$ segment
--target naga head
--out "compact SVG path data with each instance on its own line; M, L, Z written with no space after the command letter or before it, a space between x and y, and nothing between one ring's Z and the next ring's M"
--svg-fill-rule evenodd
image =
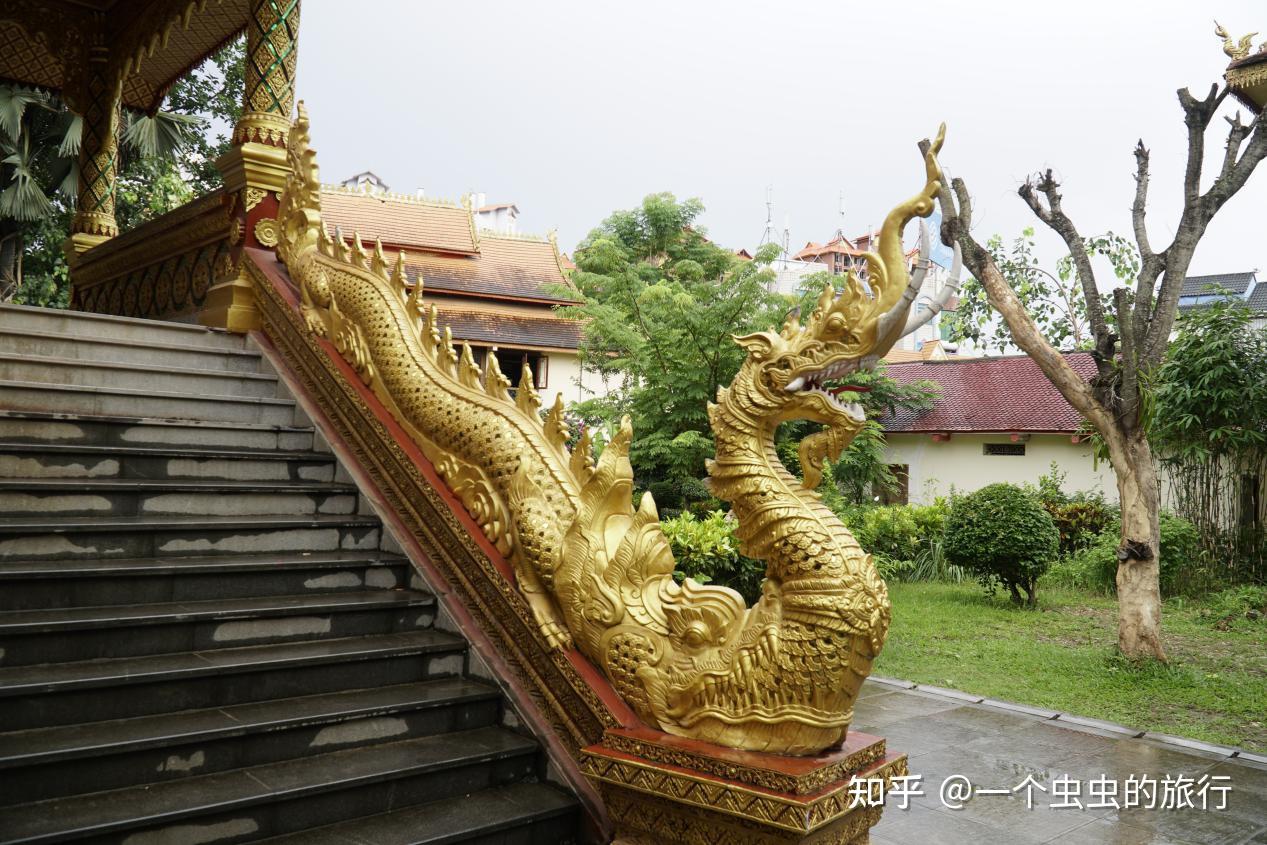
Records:
M835 460L866 422L866 416L855 395L867 389L850 383L851 375L872 369L900 337L912 332L933 318L957 291L960 260L958 246L949 280L923 313L908 315L929 270L929 233L921 220L920 247L913 274L908 271L908 257L902 246L902 231L912 218L929 216L941 186L941 171L936 157L944 140L944 123L924 156L927 181L921 191L892 210L884 220L875 250L863 254L867 269L864 277L849 269L841 292L828 282L809 318L803 325L794 311L778 333L766 330L735 339L749 353L730 391L743 390L748 394L742 401L772 427L787 420L802 419L824 424L826 431L806 438L800 449L806 488L817 486L824 456Z

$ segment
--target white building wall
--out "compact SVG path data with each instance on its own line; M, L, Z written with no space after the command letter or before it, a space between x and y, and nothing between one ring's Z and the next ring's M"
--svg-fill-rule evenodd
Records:
M803 290L805 276L828 271L827 265L784 258L779 258L770 264L770 268L775 271L776 276L769 286L769 291L785 295L798 296Z
M936 497L948 495L953 489L959 492L971 492L992 483L1001 482L1036 484L1040 476L1047 474L1053 460L1066 475L1064 486L1066 492L1089 490L1101 492L1108 501L1117 501L1116 481L1107 461L1095 466L1090 442L1072 443L1069 435L1033 434L1027 443L1024 456L985 455L983 445L989 443L1012 443L1008 434L969 434L953 433L949 441L935 442L930 434L886 433L886 461L891 464L906 464L909 468L909 500L913 503L928 504Z
M552 402L555 394L562 393L565 402L570 403L605 396L614 385L604 382L599 374L581 369L579 357L574 353L550 352L548 358L547 387L544 398Z

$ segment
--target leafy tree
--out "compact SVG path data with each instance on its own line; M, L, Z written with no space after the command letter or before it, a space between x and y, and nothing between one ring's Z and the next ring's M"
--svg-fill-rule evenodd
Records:
M934 382L923 380L906 384L900 383L887 376L883 362L872 371L860 371L850 376L851 384L870 389L854 395L866 412L867 421L841 456L825 473L819 489L831 485L830 493L840 497L844 504L854 505L871 503L876 496L895 492L898 485L886 459L886 444L880 419L902 410L916 413L929 410L940 389ZM798 447L803 438L822 428L819 424L806 421L791 421L782 425L776 435L776 449L780 458L792 473L800 474Z
M585 299L583 305L562 309L564 314L588 321L580 351L582 365L618 383L611 395L577 405L582 417L610 422L629 413L637 434L629 456L640 482L677 483L704 475L704 461L714 450L706 408L720 387L732 381L745 355L731 337L779 323L790 303L767 287L773 275L766 265L778 254L775 245L764 247L752 261L742 260L708 240L694 221L704 209L699 200L678 201L671 193L650 194L637 209L613 213L578 246L572 280Z
M946 523L944 549L947 560L975 574L991 594L999 583L1008 588L1014 603L1035 607L1037 581L1057 557L1059 548L1059 534L1049 514L1038 501L1018 486L1005 483L995 483L954 500Z
M1154 378L1150 438L1169 475L1174 504L1179 513L1196 524L1209 557L1226 567L1223 577L1261 580L1267 573L1267 536L1263 524L1261 486L1267 474L1267 329L1252 327L1253 314L1243 301L1230 299L1182 315L1179 332Z
M1084 291L1078 282L1072 256L1067 255L1057 261L1054 274L1041 266L1034 252L1034 229L1028 226L1005 253L1002 237L995 235L987 242L986 249L1040 331L1058 348L1067 351L1088 349L1092 342ZM970 340L987 352L992 349L1002 352L1015 346L1007 323L996 318L985 289L976 278L969 278L961 285L957 310L946 314L945 319L951 339ZM1128 240L1111 232L1084 240L1089 256L1107 258L1116 278L1123 283L1132 279L1139 270L1138 253ZM1102 311L1108 304L1104 295L1100 294Z
M82 119L65 108L60 98L47 92L15 85L0 85L0 252L0 299L63 307L69 299L68 272L60 248L69 231L75 205ZM220 50L201 67L176 82L166 102L168 108L151 117L125 110L120 125L119 165L117 175L116 220L125 229L160 215L221 184L213 160L229 147L228 133L240 113L244 49L240 40Z
M1089 385L1059 353L1060 340L1048 336L1018 294L1016 282L972 232L972 201L965 181L958 177L943 185L940 197L943 242L960 244L965 264L984 289L989 303L1002 316L1016 345L1029 354L1047 378L1100 435L1116 475L1122 515L1117 577L1119 613L1118 647L1126 657L1166 659L1161 637L1161 598L1159 585L1160 491L1148 429L1148 379L1163 360L1176 316L1178 299L1194 253L1207 228L1224 204L1242 188L1267 154L1267 109L1246 125L1238 115L1228 120L1230 128L1213 181L1202 191L1206 132L1229 92L1216 84L1202 100L1185 89L1178 92L1188 139L1187 159L1182 178L1183 207L1169 243L1155 250L1145 221L1150 175L1150 153L1141 140L1134 150L1136 187L1130 218L1140 265L1128 284L1112 289L1112 309L1105 308L1092 259L1094 251L1064 208L1060 185L1050 169L1026 181L1017 192L1039 221L1061 236L1072 258L1074 275L1083 292L1090 345L1099 373Z

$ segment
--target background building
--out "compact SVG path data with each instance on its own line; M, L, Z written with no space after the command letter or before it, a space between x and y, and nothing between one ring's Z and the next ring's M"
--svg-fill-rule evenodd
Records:
M487 354L496 354L502 371L516 384L524 362L532 369L537 388L551 397L561 391L566 402L578 401L607 392L598 374L582 373L577 350L581 342L582 323L555 315L553 307L580 302L565 274L562 256L551 239L513 233L517 208L513 203L490 206L487 214L473 210L471 205L379 191L326 187L322 196L322 216L331 233L337 227L347 239L356 231L367 245L380 238L388 255L403 251L410 282L423 281L426 302L437 306L442 324L451 328L455 343L470 342L477 362L482 365ZM496 222L500 220L512 232L478 228L481 220Z
M1099 490L1110 502L1117 499L1116 483L1109 463L1095 461L1089 439L1079 434L1081 418L1027 355L992 358L956 359L890 364L887 374L904 384L925 380L937 383L942 389L931 410L921 414L902 412L881 420L887 440L887 460L904 486L897 500L925 503L954 491L969 492L995 482L1034 483L1055 464L1066 476L1066 490ZM1088 380L1097 370L1089 353L1070 353L1067 357L1073 368Z

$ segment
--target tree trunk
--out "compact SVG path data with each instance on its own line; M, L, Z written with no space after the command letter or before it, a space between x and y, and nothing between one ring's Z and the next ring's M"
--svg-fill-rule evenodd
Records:
M1121 531L1116 578L1119 609L1118 647L1122 654L1130 658L1166 659L1161 640L1161 602L1159 584L1159 489L1154 463L1147 439L1139 432L1126 437L1127 455L1114 457L1123 466L1115 466L1121 509Z

